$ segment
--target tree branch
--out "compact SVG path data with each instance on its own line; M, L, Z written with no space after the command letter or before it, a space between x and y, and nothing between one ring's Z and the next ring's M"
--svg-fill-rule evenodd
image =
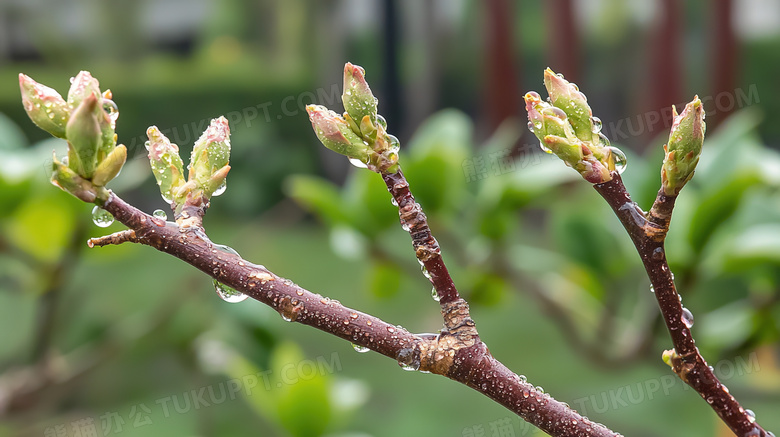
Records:
M138 242L179 258L221 282L277 310L285 320L301 323L331 334L394 359L404 366L442 375L472 388L501 404L530 423L553 436L617 436L620 435L583 417L563 403L538 390L491 356L485 344L481 342L468 315L468 306L457 295L453 285L447 298L444 328L438 336L415 335L373 316L345 307L338 302L306 290L258 265L217 249L199 226L179 227L176 223L160 221L146 214L111 193L103 207L119 221L133 230ZM432 278L452 283L439 257L432 265ZM407 187L402 183L390 193L406 201L398 203L402 207L412 199ZM466 337L459 331L465 329L475 335ZM401 179L387 178L400 183ZM438 257L427 257L428 262Z
M669 355L673 371L686 383L702 396L728 427L739 436L750 437L764 437L770 435L761 427L755 421L729 392L728 388L720 382L699 352L690 330L693 320L689 311L683 307L681 297L677 291L665 256L664 243L676 197L666 195L661 188L649 213L645 214L637 204L632 201L618 173L613 172L611 181L594 185L595 189L608 203L630 236L642 261L655 293L663 318L671 337L674 348Z

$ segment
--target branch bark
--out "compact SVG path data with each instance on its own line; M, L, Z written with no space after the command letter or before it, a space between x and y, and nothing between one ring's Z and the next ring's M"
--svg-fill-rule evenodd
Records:
M723 421L739 437L765 437L769 435L729 392L728 388L718 380L712 369L698 351L690 329L693 323L692 314L682 305L682 300L676 289L673 276L666 259L664 245L676 197L665 195L662 188L650 210L647 214L632 200L619 175L613 171L611 181L594 185L595 189L608 203L628 233L639 254L651 283L665 323L670 334L674 348L670 355L673 371L686 383L702 396Z
M452 285L453 294L442 293L445 327L439 335L416 335L373 316L349 308L336 301L308 291L256 264L217 249L200 226L182 226L157 219L126 203L112 192L103 207L119 221L134 231L135 238L126 240L147 245L181 259L219 281L275 309L286 320L310 326L392 358L402 365L441 375L464 384L496 401L538 428L555 437L596 436L620 436L614 432L583 417L567 405L536 389L522 377L516 374L490 355L487 347L479 338L473 323L468 316L468 304L460 298ZM439 255L440 266L432 265L432 277L446 285L449 277ZM406 188L399 186L390 192L407 202L413 199Z

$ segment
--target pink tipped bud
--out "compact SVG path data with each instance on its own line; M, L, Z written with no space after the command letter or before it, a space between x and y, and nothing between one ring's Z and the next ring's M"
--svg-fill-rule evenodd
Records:
M70 109L65 101L58 92L51 88L36 82L28 76L20 73L19 80L22 99L24 108L31 120L42 129L56 137L65 139L66 134L66 126L70 116Z

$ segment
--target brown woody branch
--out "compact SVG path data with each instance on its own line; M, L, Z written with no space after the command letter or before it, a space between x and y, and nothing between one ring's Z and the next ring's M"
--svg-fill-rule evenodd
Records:
M416 335L373 316L343 306L339 302L308 291L258 265L217 249L199 226L181 227L175 223L162 221L146 214L111 193L102 207L134 232L135 241L179 258L221 282L275 309L287 320L308 325L384 355L421 371L439 374L473 388L504 406L535 426L553 436L565 437L586 436L618 436L618 434L583 417L566 405L539 391L490 355L487 347L479 338L468 314L468 306L451 287L452 294L443 293L442 300L446 298L445 327L439 335ZM449 277L442 265L431 264L432 278L446 282ZM394 197L411 198L408 188L392 184Z
M661 189L649 213L645 213L631 198L619 175L613 171L611 181L594 185L595 189L609 204L630 236L639 254L651 283L665 323L670 334L674 348L671 354L672 369L681 379L700 394L724 422L739 437L765 437L769 435L745 410L731 394L726 386L722 384L699 352L690 330L685 321L684 309L665 256L664 243L669 226L676 196L665 195Z

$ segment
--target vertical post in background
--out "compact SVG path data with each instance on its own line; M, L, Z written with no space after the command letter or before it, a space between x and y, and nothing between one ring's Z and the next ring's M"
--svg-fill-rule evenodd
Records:
M712 36L710 39L712 46L710 47L712 83L712 94L713 98L722 92L734 92L737 80L738 50L738 44L732 20L733 0L714 0L712 4L712 11L710 31ZM732 108L725 108L724 112L718 111L718 116L713 118L710 122L713 128L726 117Z
M512 31L513 27L514 12L511 7L513 3L508 0L488 0L484 3L487 9L486 19L485 52L487 56L483 77L485 78L485 101L488 133L494 131L505 119L518 116L519 102L519 77L513 49L514 36Z
M650 49L649 82L646 111L658 111L671 105L684 101L682 82L683 75L682 54L682 44L684 40L681 30L683 13L683 3L676 0L661 0L660 5L661 9L650 42ZM671 126L671 119L663 120L664 126Z
M547 39L548 46L546 52L548 54L547 63L554 71L562 73L571 82L581 82L579 67L580 59L580 47L575 18L573 0L546 0L544 4L547 23Z
M399 99L400 94L399 71L397 48L399 35L398 32L398 21L397 4L395 0L383 0L382 4L383 14L383 20L382 33L384 45L382 52L383 79L382 113L386 119L389 125L392 125L394 130L400 132L403 130L403 121L399 111L400 104Z

